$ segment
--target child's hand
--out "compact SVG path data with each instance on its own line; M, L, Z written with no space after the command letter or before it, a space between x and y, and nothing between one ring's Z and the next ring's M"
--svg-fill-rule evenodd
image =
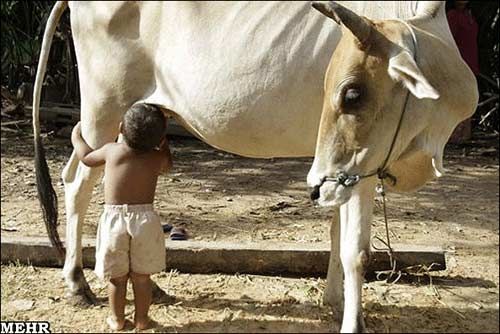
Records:
M81 130L81 122L78 122L74 127L71 134L71 140L74 147L76 145L74 144L78 142L82 139Z
M82 136L81 129L81 122L78 122L75 126L72 131L71 141L74 147L74 151L79 160L84 164L89 167L96 167L104 164L106 160L106 156L109 145L107 144L98 149L93 149L87 144L85 140Z
M164 150L168 148L169 146L169 144L167 136L165 136L160 143L159 148L159 150Z
M74 127L72 132L73 132L74 135L81 136L81 121L79 121Z
M172 156L170 151L169 144L167 136L166 135L160 144L160 152L164 154L163 161L160 169L160 173L163 174L169 172L172 167Z

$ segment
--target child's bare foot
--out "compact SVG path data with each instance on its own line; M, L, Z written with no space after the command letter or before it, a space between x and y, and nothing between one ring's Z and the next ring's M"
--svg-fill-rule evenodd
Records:
M109 316L106 320L107 323L110 329L114 331L119 331L123 329L125 325L125 319L117 319L113 316Z
M150 328L151 324L151 321L149 317L148 317L144 319L135 319L135 328L140 330L144 330Z

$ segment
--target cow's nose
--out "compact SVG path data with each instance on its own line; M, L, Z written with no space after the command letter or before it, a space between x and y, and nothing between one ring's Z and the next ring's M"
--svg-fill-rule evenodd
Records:
M315 187L314 185L312 192L311 190L310 197L312 201L313 201L317 200L320 196L320 185L316 185Z

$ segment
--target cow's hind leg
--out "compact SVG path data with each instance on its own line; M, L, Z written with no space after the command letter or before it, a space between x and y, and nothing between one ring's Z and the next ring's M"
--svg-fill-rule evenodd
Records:
M96 303L97 301L88 284L83 273L82 248L82 228L85 216L91 197L93 188L98 178L102 171L102 168L90 168L82 164L78 159L74 151L69 161L63 171L62 176L65 188L66 224L66 258L63 273L67 286L67 290L66 297L73 303L82 306Z
M327 278L327 283L323 298L323 304L331 306L333 311L335 320L340 322L343 310L343 275L342 266L340 260L340 219L339 208L335 208L334 212L334 216L331 222L330 232L331 246Z
M67 286L66 296L71 302L80 305L96 304L96 299L89 286L83 273L82 248L82 229L85 217L91 198L94 186L103 171L103 167L91 168L80 162L74 150L69 161L63 171L62 176L65 189L66 227L66 258L63 273ZM101 107L85 108L82 101L82 134L87 143L95 149L115 140L119 132L118 128L123 110L117 107L109 108ZM110 114L110 110L115 111Z

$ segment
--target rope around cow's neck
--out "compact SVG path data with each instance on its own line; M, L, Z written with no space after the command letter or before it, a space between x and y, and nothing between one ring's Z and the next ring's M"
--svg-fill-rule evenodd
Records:
M394 146L402 123L403 116L407 108L407 104L409 99L409 92L408 90L405 100L404 105L396 131L396 132L390 147L389 152L381 168L377 172L378 177L381 185L377 186L377 191L382 197L382 202L386 237L386 241L375 235L372 239L371 243L374 250L386 250L388 254L389 258L390 270L379 271L376 276L376 280L384 280L389 283L394 284L402 277L402 270L396 270L397 266L397 262L395 257L393 248L391 247L387 216L386 201L386 197L384 181L385 177L392 177L395 185L395 178L390 174L385 172L386 165L392 152ZM397 19L407 27L411 34L414 47L414 59L416 63L417 57L417 41L415 33L410 25L406 21ZM376 247L373 240L378 240L387 247L385 249Z

